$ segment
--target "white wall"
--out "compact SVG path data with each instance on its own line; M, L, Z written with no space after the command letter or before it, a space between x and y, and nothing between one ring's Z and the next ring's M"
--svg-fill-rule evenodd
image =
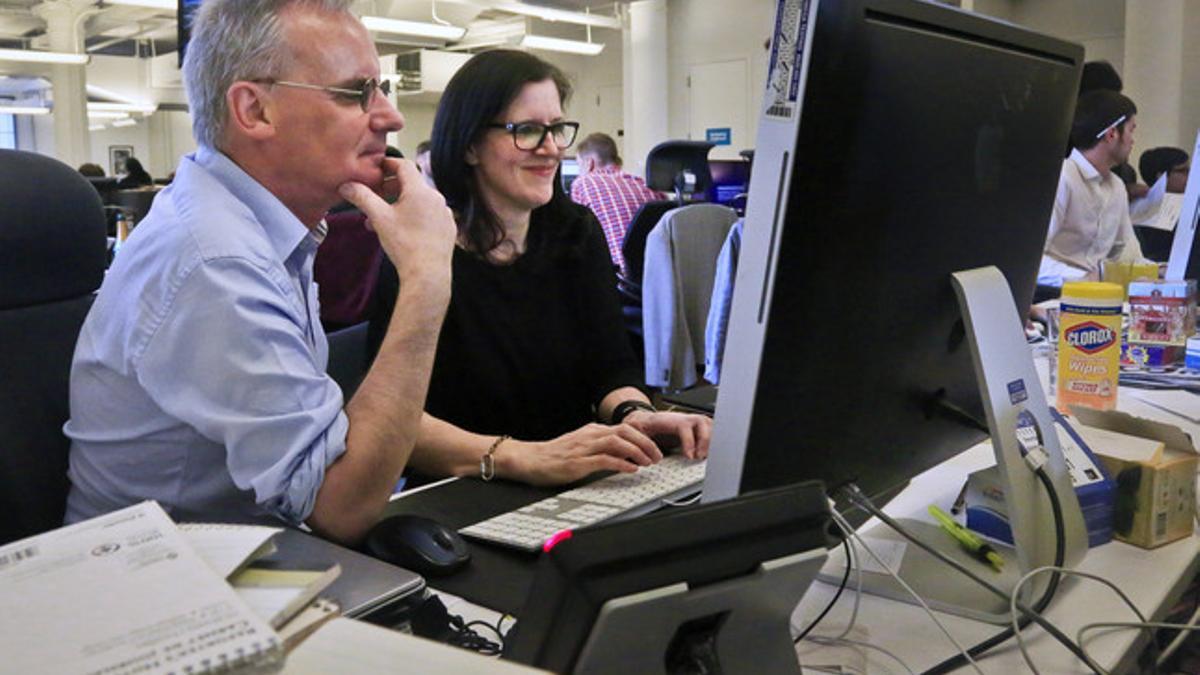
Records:
M669 71L669 139L686 139L690 128L688 77L691 66L742 59L747 62L748 80L744 89L728 92L728 106L744 106L748 123L747 138L733 138L731 147L734 151L753 147L757 131L758 114L765 86L769 53L765 46L772 34L775 2L768 0L743 0L739 2L724 0L669 0L668 7L669 40L668 45Z

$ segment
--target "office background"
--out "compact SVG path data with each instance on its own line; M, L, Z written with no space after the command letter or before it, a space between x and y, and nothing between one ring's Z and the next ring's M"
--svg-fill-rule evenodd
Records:
M753 146L768 54L767 45L775 4L773 0L640 0L617 3L588 0L556 0L548 4L567 10L623 17L625 29L591 28L591 41L606 45L597 56L538 51L570 74L577 89L568 113L586 132L603 131L617 138L630 169L640 174L647 150L666 138L705 138L706 131L728 129L728 145L715 147L712 158L736 157L737 150ZM90 101L124 99L158 106L152 113L134 113L125 120L88 116L87 142L63 143L56 136L55 114L11 115L0 111L0 145L52 155L73 165L92 161L110 170L109 148L129 145L154 177L165 177L194 145L174 48L175 10L111 4L99 12L91 0L0 0L0 47L56 49L47 6L74 13L91 60L83 69ZM1167 145L1190 148L1200 121L1200 87L1187 85L1200 81L1200 3L1190 0L947 0L952 4L1084 44L1088 60L1109 60L1125 78L1126 92L1139 106L1138 149ZM438 18L469 29L466 42L481 28L518 22L526 33L585 41L587 28L576 24L523 17L498 11L494 0L437 0ZM54 66L0 60L0 106L47 106L53 99ZM439 92L433 89L396 98L408 125L390 141L410 156L430 132ZM356 12L410 20L431 21L428 0L366 0L355 3ZM386 73L394 61L388 55L438 44L381 33L377 35Z

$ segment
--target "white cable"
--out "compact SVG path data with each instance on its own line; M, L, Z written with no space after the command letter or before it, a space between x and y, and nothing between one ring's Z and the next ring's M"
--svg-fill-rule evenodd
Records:
M846 539L850 540L847 547L848 553L848 562L855 571L855 593L850 620L842 632L830 639L844 639L852 631L856 624L861 602L862 592L862 569L852 536L853 529L845 519L835 510L831 510L831 515Z
M889 657L901 665L909 675L915 675L915 673L907 663L896 654L880 646L862 641L843 638L826 638L818 636L812 636L807 639L819 644L823 644L834 645L842 643L878 651Z
M855 531L850 534L876 562L882 568L891 576L913 597L942 632L954 645L963 656L980 675L984 675L980 667L963 646L953 636L945 626L929 607L923 598L912 589L910 585L901 578L898 573L894 570L874 552Z
M1021 588L1031 579L1040 574L1048 572L1057 572L1063 575L1087 578L1103 584L1115 591L1118 595L1132 610L1141 622L1146 622L1145 617L1136 606L1122 590L1110 581L1097 575L1061 567L1049 566L1043 566L1032 570L1020 578L1012 590L1010 597L1010 614L1013 631L1024 660L1034 674L1038 675L1039 672L1033 663L1021 634L1018 622L1017 601ZM1107 675L1107 671L1101 667L1089 656L1085 661L1090 668L1103 675ZM1080 642L1079 646L1085 656L1088 656L1084 647Z

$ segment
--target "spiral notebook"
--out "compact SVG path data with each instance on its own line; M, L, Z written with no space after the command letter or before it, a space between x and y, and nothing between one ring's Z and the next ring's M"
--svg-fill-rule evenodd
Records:
M275 670L282 665L282 642L269 625L254 613L190 545L164 511L154 502L143 503L0 547L0 652L6 672L101 673L116 675L139 673L192 673Z

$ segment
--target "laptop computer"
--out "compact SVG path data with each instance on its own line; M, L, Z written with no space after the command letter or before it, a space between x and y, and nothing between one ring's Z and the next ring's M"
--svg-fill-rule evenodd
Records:
M320 595L338 603L344 616L361 619L388 608L425 589L425 580L418 574L378 560L295 529L285 529L273 538L277 551L263 559L282 562L293 561L336 563L341 566L341 575Z

